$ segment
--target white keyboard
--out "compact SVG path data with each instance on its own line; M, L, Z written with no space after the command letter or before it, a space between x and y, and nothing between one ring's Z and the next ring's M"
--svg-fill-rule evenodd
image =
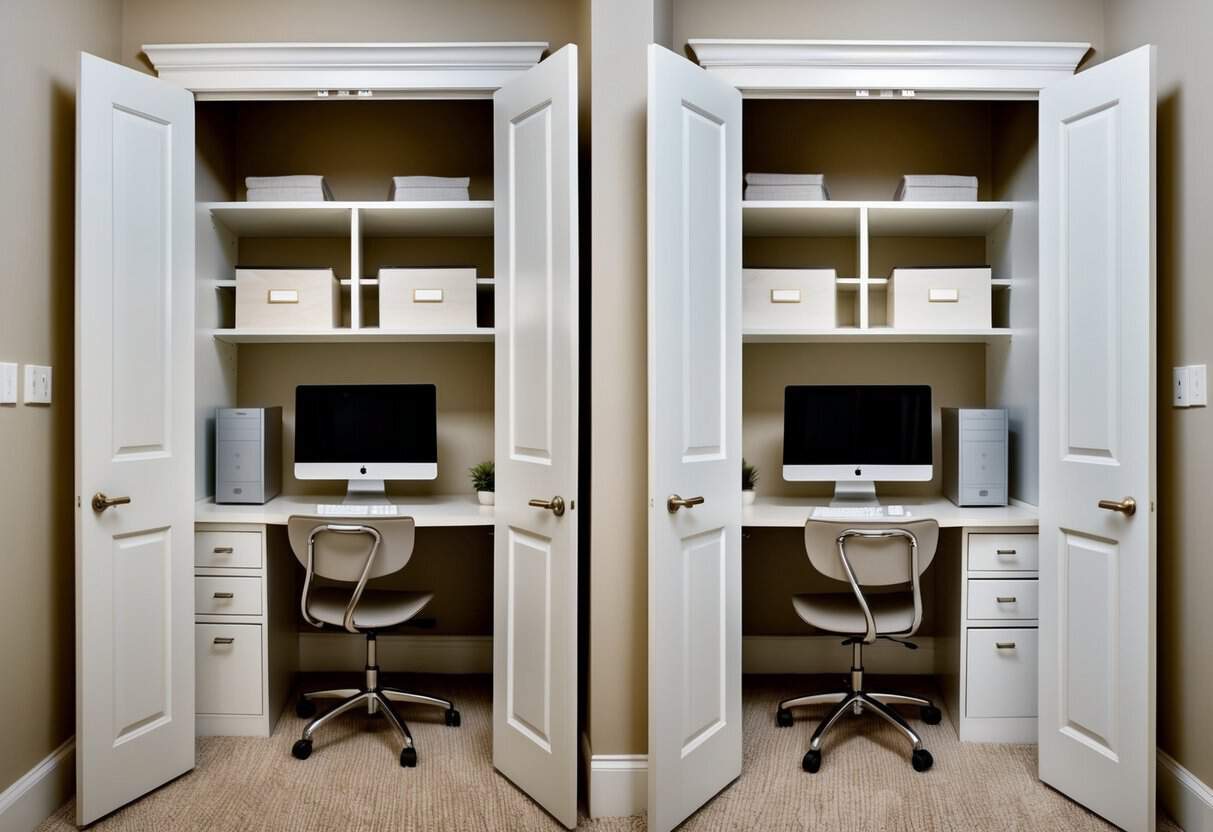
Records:
M812 513L813 519L830 520L878 520L892 518L902 519L911 516L902 505L888 505L886 506L835 507L815 507Z
M363 504L318 504L315 509L318 516L356 517L361 516L396 516L399 508L393 504L377 504L373 505Z

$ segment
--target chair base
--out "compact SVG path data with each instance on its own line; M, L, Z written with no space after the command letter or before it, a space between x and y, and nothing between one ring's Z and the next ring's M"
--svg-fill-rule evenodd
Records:
M297 704L297 714L303 718L315 714L315 699L339 699L338 705L311 720L303 730L301 739L295 743L291 753L299 759L307 759L312 749L312 738L316 731L338 716L365 704L368 714L381 713L404 743L399 762L404 767L414 767L417 763L417 754L412 735L407 724L396 712L393 703L419 704L445 709L446 725L456 727L461 724L461 716L450 700L379 685L379 668L376 663L376 639L374 633L367 633L367 646L366 683L363 689L348 688L306 692L302 694Z
M783 728L792 725L791 708L815 705L829 704L834 705L814 731L804 761L804 769L814 773L820 765L821 751L825 737L847 711L857 715L867 712L874 713L892 725L910 741L912 752L911 759L916 770L924 771L931 767L932 759L924 747L919 735L892 705L913 705L921 708L924 721L930 724L938 724L942 714L929 699L902 693L868 691L863 688L862 642L854 642L850 684L846 689L809 694L781 701L777 713L777 724Z

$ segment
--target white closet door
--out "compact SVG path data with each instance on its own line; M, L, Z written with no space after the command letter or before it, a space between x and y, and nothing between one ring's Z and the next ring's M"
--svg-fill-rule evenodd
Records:
M740 774L742 761L740 540L741 524L741 98L738 91L668 50L655 45L649 47L648 131L649 319L649 829L669 831ZM703 498L700 504L671 510L670 498Z
M578 316L577 49L570 44L498 91L494 97L496 336L495 440L496 484L494 581L494 765L567 827L577 825L577 646ZM530 505L531 500L549 501L551 509Z
M194 456L193 385L194 301L194 101L188 91L86 54L81 56L77 109L76 396L76 699L77 821L87 824L194 767L193 521ZM129 503L98 510L91 503L95 494L129 498Z
M1155 583L1155 100L1153 47L1143 47L1045 89L1040 97L1041 393L1039 762L1041 779L1128 831L1153 829L1155 817ZM1135 500L1136 512L1112 510L1121 500Z

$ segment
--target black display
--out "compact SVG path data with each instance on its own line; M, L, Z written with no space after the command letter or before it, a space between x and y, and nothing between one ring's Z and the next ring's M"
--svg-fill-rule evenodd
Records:
M306 385L297 387L295 397L295 463L437 463L436 386L431 384L392 384L388 385Z
M798 385L785 387L783 464L806 466L841 465L932 465L932 422L931 391L929 386L890 385L885 386L829 385Z

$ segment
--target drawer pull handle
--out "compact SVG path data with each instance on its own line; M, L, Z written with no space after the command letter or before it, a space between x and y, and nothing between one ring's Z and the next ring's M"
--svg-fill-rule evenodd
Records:
M230 546L220 546L213 549L214 554L234 554L234 548Z
M797 304L801 302L801 291L798 289L772 289L770 293L771 303L775 304L786 303L793 303Z
M995 645L996 649L1015 649L1017 643L1013 642L996 642Z
M218 636L214 638L213 643L217 645L229 645L234 643L234 637L224 637Z
M1006 603L1016 603L1017 599L1015 596L996 596L996 602L1001 604Z
M1017 550L1013 549L999 549L995 551L997 556L1013 556L1017 554Z
M216 592L213 594L213 598L218 599L230 599L234 598L234 592Z

